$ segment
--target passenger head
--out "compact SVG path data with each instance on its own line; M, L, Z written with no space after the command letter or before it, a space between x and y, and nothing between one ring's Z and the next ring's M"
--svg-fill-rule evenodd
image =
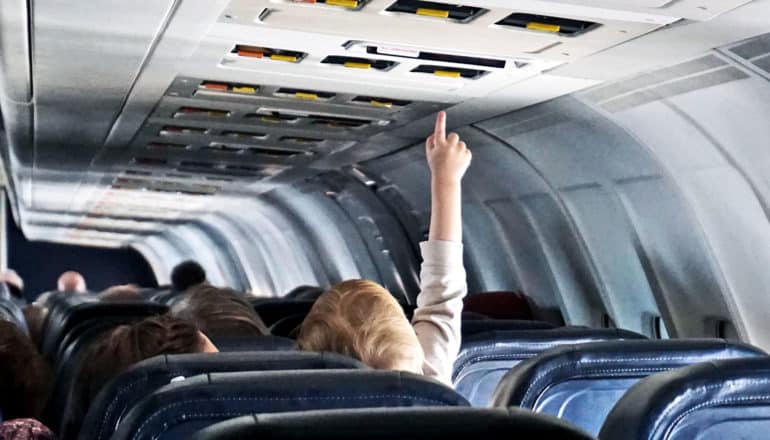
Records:
M134 364L146 359L160 355L217 352L216 348L207 337L198 330L193 323L166 315L148 318L131 325L122 325L106 332L90 346L80 364L80 368L70 393L63 431L59 433L65 438L75 438L90 404L104 385Z
M50 369L28 336L23 333L15 324L5 321L0 321L0 409L5 419L24 418L39 418L48 399L51 386L52 376Z
M175 301L171 307L170 314L176 317L194 322L202 332L212 338L262 336L269 333L268 329L249 302L244 299L242 294L230 289L216 287L208 285L199 285L188 290L185 294Z
M133 302L142 301L145 299L140 295L138 286L131 284L126 284L120 285L113 286L100 293L98 296L102 302Z
M318 298L300 328L298 339L299 347L304 350L337 352L352 357L375 369L396 370L422 373L423 352L415 333L398 302L385 288L374 282L366 280L350 280L335 285Z
M66 292L83 293L87 291L87 286L84 277L79 273L75 271L66 271L60 275L57 281L57 290L61 292Z
M9 293L15 297L20 299L24 299L23 291L24 289L24 283L21 277L17 273L17 272L11 269L10 269L0 272L0 282L4 283L8 288Z
M206 273L202 266L198 263L192 260L187 260L174 267L171 274L171 280L173 289L179 291L184 291L194 286L202 284L206 282Z
M7 421L0 424L0 440L55 440L56 436L52 431L40 422L36 420L27 418L17 419Z

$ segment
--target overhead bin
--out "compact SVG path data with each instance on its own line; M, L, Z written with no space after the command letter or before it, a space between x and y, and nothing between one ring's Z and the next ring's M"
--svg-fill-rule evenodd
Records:
M310 155L313 153L300 150L296 150L281 148L264 148L247 145L220 143L222 142L212 142L207 146L201 147L202 151L221 153L242 154L254 155L285 159L291 158L300 155Z
M388 60L355 57L339 56L334 55L332 56L328 56L321 61L322 64L328 64L337 65L348 68L365 70L372 69L382 71L387 71L395 67L398 63Z
M204 135L208 134L209 130L207 128L199 127L173 126L169 125L162 127L158 134L161 136L171 136L194 135Z
M232 114L232 112L225 110L207 108L193 107L181 107L173 114L173 118L198 118L203 117L220 119L229 118Z
M412 103L410 101L368 96L357 96L351 100L352 103L384 108L405 107Z
M360 10L369 0L290 0L295 3L299 3L314 4L337 7L344 8L350 10Z
M425 51L418 48L400 47L389 45L378 45L370 43L361 43L349 42L348 48L354 48L360 45L365 45L365 50L367 54L372 54L431 61L443 62L501 69L506 67L506 61L501 59L446 53L431 51Z
M327 100L332 99L337 95L333 93L319 91L302 89L280 88L273 94L276 96L300 99L309 100Z
M231 52L239 57L269 60L294 63L298 63L304 59L307 55L306 53L302 52L283 49L271 48L258 46L242 45L236 45Z
M387 120L359 118L330 114L318 114L295 111L271 109L261 109L254 113L247 114L245 118L254 119L264 123L275 124L288 124L322 126L330 128L361 128L369 126L385 126L391 122Z
M146 149L157 150L174 150L176 151L189 149L191 145L178 143L154 142L152 142L146 145Z
M239 131L229 130L225 130L220 134L223 136L232 138L240 140L262 140L267 139L268 135L264 133L259 133Z
M229 94L252 95L256 95L259 91L259 86L245 84L241 84L221 82L204 81L199 84L198 89L194 94L196 95L201 94L222 93Z
M596 22L551 16L526 13L513 13L502 20L496 23L497 25L518 28L533 31L557 34L561 36L574 37L597 28L602 25Z
M469 69L435 65L421 65L411 70L411 72L420 73L432 74L436 76L445 78L468 79L475 80L481 78L489 72L483 70Z
M484 8L444 3L415 0L398 0L389 6L385 11L417 15L418 16L447 19L462 23L467 23L472 21L489 10Z
M279 140L283 142L287 142L291 143L311 145L316 145L324 142L324 139L306 137L296 136L282 136Z

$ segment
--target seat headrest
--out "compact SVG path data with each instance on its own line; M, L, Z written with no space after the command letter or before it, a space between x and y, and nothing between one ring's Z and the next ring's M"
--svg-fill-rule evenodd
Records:
M490 331L472 335L464 340L459 354L455 362L455 377L463 367L480 359L491 360L518 360L527 359L547 349L555 346L609 340L647 339L644 336L630 331L618 329L594 329L579 327L563 327L554 329L534 330L520 330Z
M133 407L115 433L111 440L150 440L187 439L195 432L214 423L238 416L259 413L351 408L415 406L461 406L469 404L451 389L438 382L425 377L401 372L366 370L327 370L323 371L303 371L216 373L198 376L173 383L154 392Z
M159 356L140 362L107 384L92 403L84 421L81 437L93 440L106 440L110 438L119 422L136 403L156 390L170 383L172 379L180 377L191 377L206 373L252 371L298 370L345 369L364 369L368 368L356 360L336 354L294 351L274 351L272 352L244 352L232 353L171 355Z
M767 439L770 425L770 357L760 357L706 362L650 376L639 382L627 392L613 408L599 434L600 440L690 440L732 438L739 439Z
M267 336L256 337L252 336L246 337L213 337L211 340L220 352L239 352L262 351L289 350L295 349L295 341L288 338L267 335Z
M194 435L192 440L233 440L266 438L280 440L445 440L449 438L483 438L487 440L533 439L590 440L590 436L559 420L514 408L506 409L491 409L446 407L442 408L378 408L368 409L312 411L296 413L262 414L237 418L207 428Z
M285 317L298 314L307 315L315 302L311 300L297 300L278 298L256 298L251 300L252 305L257 313L263 321L265 325L269 327L279 320Z
M640 340L600 342L577 345L563 346L550 349L517 365L504 376L493 397L493 405L498 406L514 406L533 408L542 392L561 382L578 379L583 380L613 378L639 378L660 372L711 360L764 356L764 352L748 345L731 343L720 339L693 339L689 340Z
M554 329L553 325L549 323L541 321L523 320L491 319L473 319L469 320L463 320L461 329L463 340L473 335L492 331L535 330Z
M0 299L0 320L4 320L13 323L26 334L29 334L27 323L22 308L12 299Z
M57 305L50 309L45 328L42 347L42 352L50 358L55 353L57 348L69 330L81 323L91 320L98 320L110 317L116 318L120 317L151 316L163 314L168 310L167 306L155 303L133 302L109 302L103 303L91 298L79 298L87 295L54 295L62 298L50 299L49 303Z

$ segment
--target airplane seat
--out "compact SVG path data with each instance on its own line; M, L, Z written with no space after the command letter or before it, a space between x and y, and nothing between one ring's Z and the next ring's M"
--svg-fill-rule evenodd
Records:
M710 440L731 439L752 440L767 439L770 428L770 357L720 360L701 363L647 377L628 390L609 414L599 434L600 440Z
M444 440L448 438L483 438L487 440L533 439L588 440L593 437L557 419L514 408L508 409L490 409L451 407L418 408L380 408L345 410L329 410L257 415L240 417L205 428L194 435L192 440L232 440L266 438L281 440L358 440L364 438L368 440Z
M292 315L296 315L300 314L305 315L309 312L313 305L314 301L304 300L297 300L278 298L255 298L250 301L255 310L268 328L281 319Z
M491 331L520 330L542 330L556 328L551 324L543 321L525 320L501 319L488 319L478 320L476 319L468 320L463 319L461 330L463 339L477 334Z
M492 291L488 292L481 292L469 295L464 300L464 310L470 312L478 313L492 318L499 319L534 320L535 318L531 301L525 294L519 291Z
M146 301L155 302L162 302L155 299L171 291L167 288L157 287L159 288L140 288L139 293Z
M492 319L485 315L479 313L466 311L463 311L461 317L461 318L463 322L467 321L476 320L483 320Z
M537 330L525 330L489 331L472 335L464 339L458 356L454 364L453 381L456 390L475 406L487 406L496 387L502 378L513 366L550 348L561 345L576 344L609 340L644 339L643 335L621 329L593 329L578 327L564 327L560 328Z
M238 352L261 351L280 351L293 350L296 348L295 341L289 338L271 335L257 337L252 336L244 337L237 337L233 336L223 337L210 337L212 343L218 348L220 352Z
M233 353L169 355L159 356L140 362L107 384L93 402L84 420L80 438L84 440L109 440L127 412L140 400L180 377L191 377L206 373L250 371L348 369L366 369L367 367L354 359L332 353L323 353L290 351L278 352L251 352Z
M15 302L11 299L0 299L0 320L4 320L13 323L22 330L25 334L29 334L28 328L22 308Z
M514 406L530 409L535 412L557 416L570 422L595 436L613 406L632 385L649 375L709 360L765 356L762 351L747 345L730 343L720 339L693 339L689 340L645 340L601 342L553 348L518 364L505 375L494 393L492 402L493 406L505 407Z
M315 301L319 296L325 292L325 289L317 286L302 285L295 288L288 292L284 297L288 299L301 300Z
M296 371L274 372L210 373L176 381L152 393L134 406L119 425L111 440L174 440L189 439L192 434L203 428L228 419L251 414L328 409L419 406L468 406L467 401L447 386L423 376L402 372L374 370L332 370Z
M296 333L307 315L305 314L293 314L280 319L273 324L269 329L271 334L275 336L296 339Z
M129 324L144 319L144 316L128 316L116 318L107 318L100 320L83 322L74 328L62 343L59 357L54 366L54 384L45 415L45 424L57 430L55 432L62 432L66 408L69 404L68 400L70 391L76 380L84 358L92 343L104 334L120 325Z
M67 334L79 324L89 321L110 318L130 317L141 316L145 317L163 314L168 310L167 306L155 303L133 302L115 302L103 303L93 298L80 298L84 295L63 295L50 299L56 306L50 309L43 336L42 353L52 361L58 349Z

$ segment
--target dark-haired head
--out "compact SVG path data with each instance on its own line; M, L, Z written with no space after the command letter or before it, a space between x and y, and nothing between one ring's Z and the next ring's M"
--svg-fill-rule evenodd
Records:
M192 321L207 335L214 339L219 338L259 336L265 335L270 332L249 302L244 299L242 294L230 289L220 288L208 285L201 285L191 289L172 304L170 313L174 316Z
M194 324L184 320L166 315L148 318L132 325L122 325L108 331L92 344L80 364L81 366L70 394L70 405L62 434L62 438L75 438L90 404L105 384L134 364L154 356L163 355L208 352L217 352L216 348L210 341Z
M198 263L192 260L187 260L174 267L171 274L171 280L173 289L179 291L184 291L194 286L202 284L206 282L206 273L202 266Z
M48 399L51 386L52 376L50 369L28 336L18 328L16 324L5 321L0 321L0 408L5 419L21 418L39 418Z

